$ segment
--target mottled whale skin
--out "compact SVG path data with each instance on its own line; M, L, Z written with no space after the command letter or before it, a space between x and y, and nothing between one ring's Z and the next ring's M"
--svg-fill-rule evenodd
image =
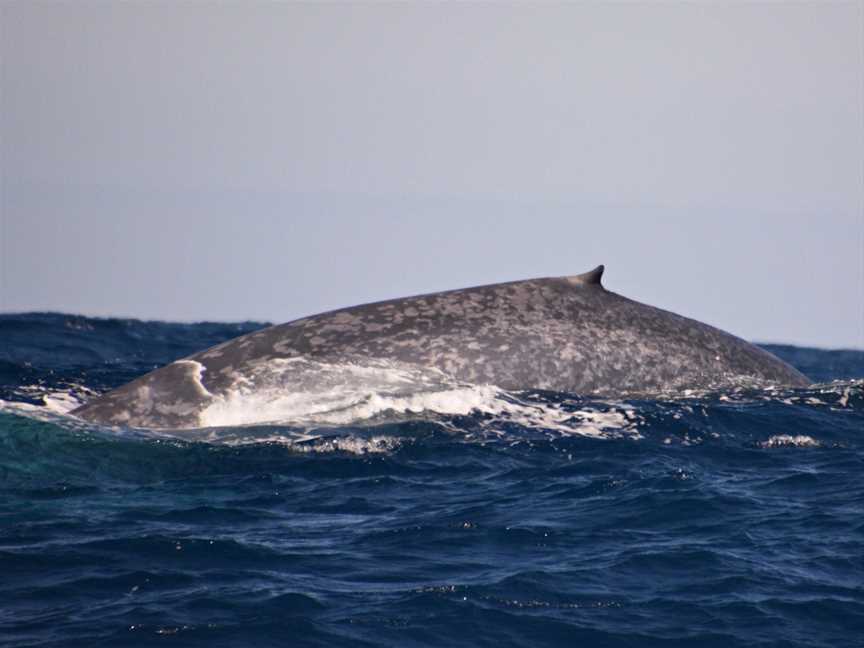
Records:
M601 283L603 265L577 276L517 281L390 300L331 311L244 335L155 370L74 410L73 415L102 424L162 428L197 427L201 409L227 393L246 372L276 359L306 358L327 362L349 362L371 358L436 368L461 381L495 385L508 390L542 389L612 397L637 396L688 389L723 389L743 384L800 387L811 384L804 375L769 353L721 330L673 313L642 304L606 290Z

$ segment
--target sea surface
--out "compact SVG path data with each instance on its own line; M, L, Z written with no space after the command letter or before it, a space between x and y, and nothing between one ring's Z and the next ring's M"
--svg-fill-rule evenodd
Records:
M48 314L6 314L0 322L0 646L488 646L721 647L864 646L864 353L765 345L816 381L810 389L668 394L657 400L609 401L551 392L505 392L489 385L418 385L400 376L373 390L342 389L336 375L294 400L275 392L225 404L204 429L177 432L99 427L67 414L78 404L163 364L264 325L259 323L180 324Z

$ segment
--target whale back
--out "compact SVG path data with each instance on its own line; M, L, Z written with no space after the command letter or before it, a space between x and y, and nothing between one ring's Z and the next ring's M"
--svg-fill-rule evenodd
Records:
M89 420L159 427L195 425L200 403L227 393L256 368L278 361L304 358L336 363L373 359L438 369L459 381L495 385L507 390L538 389L616 397L635 396L687 389L719 389L746 384L761 385L806 386L810 380L770 353L709 325L626 298L603 288L603 266L581 275L510 282L389 300L332 311L263 329L221 344L164 367L79 408L75 413Z

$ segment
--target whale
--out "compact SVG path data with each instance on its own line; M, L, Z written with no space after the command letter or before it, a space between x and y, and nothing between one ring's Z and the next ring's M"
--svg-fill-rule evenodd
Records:
M633 300L605 289L602 265L586 273L571 276L529 279L406 297L343 308L264 328L222 343L152 371L120 387L96 397L71 412L82 419L98 424L154 428L201 428L201 413L212 404L226 398L241 385L248 389L261 366L280 373L280 389L291 391L296 370L305 360L338 365L389 362L397 366L434 370L463 383L491 385L507 391L545 390L616 399L701 390L721 390L748 387L800 388L812 384L806 376L765 350L710 325Z

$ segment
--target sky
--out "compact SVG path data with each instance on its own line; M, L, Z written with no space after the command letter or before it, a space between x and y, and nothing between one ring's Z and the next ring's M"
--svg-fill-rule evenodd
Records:
M171 320L289 320L324 310L393 297L518 279L579 274L603 262L607 289L709 323L747 339L833 348L864 348L864 2L778 3L376 4L215 3L46 3L0 3L0 311L46 310Z

